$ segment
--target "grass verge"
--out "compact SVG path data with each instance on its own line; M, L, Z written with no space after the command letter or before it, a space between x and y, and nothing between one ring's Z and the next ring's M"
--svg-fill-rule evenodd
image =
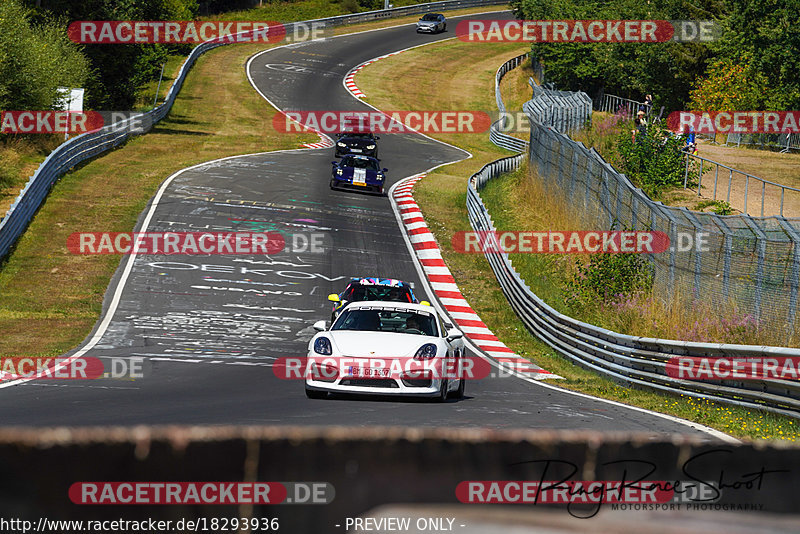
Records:
M415 196L442 250L443 256L464 296L494 333L518 354L565 378L556 384L562 387L695 421L741 438L797 440L796 422L787 418L703 402L682 396L664 395L621 387L606 379L572 364L531 335L513 312L498 287L493 272L483 256L456 253L451 244L451 236L459 231L470 230L466 209L466 179L486 163L510 153L491 145L486 132L477 134L449 134L431 136L471 151L473 158L437 169L416 185ZM356 80L359 88L367 94L369 103L384 109L472 109L489 110L494 104L493 78L496 70L502 62L526 50L512 43L476 47L467 43L448 41L416 49L372 64L359 73ZM555 291L556 286L547 282L547 277L561 268L551 259L541 256L536 259L542 263L538 277L533 277L534 289L547 300L547 290ZM506 192L489 190L487 194L508 200L513 204L498 209L511 211L520 204L519 197L506 194L514 191L513 182L526 174L524 170L493 183L496 188L505 188ZM517 76L517 83L527 83L527 76ZM441 65L446 65L448 74L442 76ZM503 216L494 207L492 217ZM545 212L539 216L547 218L553 213Z

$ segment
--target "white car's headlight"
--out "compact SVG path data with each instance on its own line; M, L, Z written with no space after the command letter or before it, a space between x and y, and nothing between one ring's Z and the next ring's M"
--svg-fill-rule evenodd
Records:
M425 359L431 359L435 357L437 353L437 348L435 344L428 343L420 347L414 356L414 359L418 360Z
M325 355L332 355L332 347L329 339L323 336L316 339L314 343L314 352L318 354Z

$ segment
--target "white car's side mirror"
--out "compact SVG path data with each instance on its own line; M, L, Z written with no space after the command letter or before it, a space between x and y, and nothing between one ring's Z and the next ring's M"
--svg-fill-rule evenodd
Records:
M321 320L313 324L313 329L319 332L325 331L327 327L326 322L327 321Z
M453 341L457 339L461 339L463 337L463 333L459 330L455 328L452 328L448 330L447 336L447 340L449 341Z

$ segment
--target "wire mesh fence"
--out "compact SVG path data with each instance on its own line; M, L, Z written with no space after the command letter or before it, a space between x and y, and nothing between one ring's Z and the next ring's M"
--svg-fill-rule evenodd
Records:
M654 271L657 293L668 298L680 293L721 306L733 313L752 315L755 319L776 320L788 327L793 326L797 310L800 269L800 234L796 226L800 220L775 217L722 216L712 213L694 212L684 208L666 206L654 201L605 161L599 153L537 121L535 116L529 114L532 120L529 150L531 175L540 177L546 188L557 188L571 200L584 222L608 229L622 229L660 231L669 235L671 246L666 252L649 255Z

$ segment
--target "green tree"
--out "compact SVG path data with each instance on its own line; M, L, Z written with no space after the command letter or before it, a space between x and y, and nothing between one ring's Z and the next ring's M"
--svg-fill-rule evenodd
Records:
M534 43L531 51L544 63L547 79L556 83L558 87L571 90L582 90L592 95L604 92L641 101L646 94L653 94L656 106L665 106L668 110L681 108L688 99L691 85L703 71L711 52L705 44L667 42L663 43L598 43L594 44ZM711 19L723 12L720 0L702 0L690 4L682 0L662 0L645 3L635 0L620 0L600 3L586 0L512 0L512 5L518 18L538 20L543 19L620 19L643 20Z
M698 78L695 89L691 93L690 109L696 111L763 110L770 97L767 90L768 82L766 77L763 73L758 71L748 59L737 62L729 58L721 58L714 61L709 67L705 77Z
M190 47L186 45L142 44L94 44L84 46L84 51L90 60L93 74L87 85L88 105L96 109L130 109L134 104L138 88L159 75L160 67L171 51L189 52ZM88 20L193 20L198 12L197 0L84 0L77 2L70 0L42 0L39 12L47 16L56 14L66 17L69 21Z
M33 22L31 12L15 0L3 0L0 4L0 110L50 110L57 98L57 88L61 86L82 87L89 76L89 64L79 46L68 40L63 22Z
M752 69L761 75L762 89L765 94L764 106L768 109L783 110L800 110L800 25L800 0L726 0L729 14L722 20L723 36L713 47L721 58L728 59L735 63L749 63Z

